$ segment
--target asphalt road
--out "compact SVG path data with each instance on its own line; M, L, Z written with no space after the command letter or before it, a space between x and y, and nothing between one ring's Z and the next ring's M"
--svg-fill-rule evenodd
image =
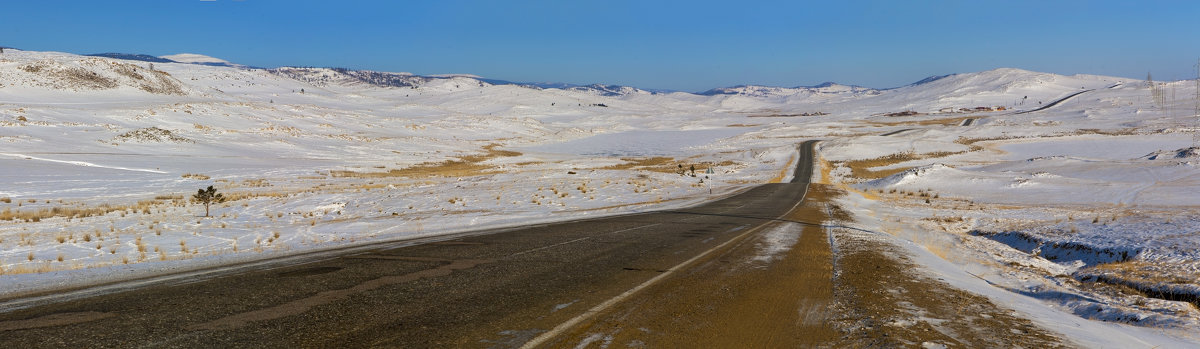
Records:
M1033 109L1025 111L1016 112L1015 114L1021 114L1035 112L1045 110L1049 108L1053 107L1065 101L1084 93L1090 92L1096 89L1090 89L1088 90L1080 91L1066 96L1057 100L1053 101L1038 108Z
M675 270L688 268L691 262L724 244L774 221L791 211L804 197L812 170L814 141L803 143L794 182L758 186L732 197L693 208L533 226L409 246L382 245L376 249L357 249L298 264L236 271L224 276L198 278L192 282L171 282L13 310L0 314L0 345L12 348L63 347L379 347L517 347L612 300L630 296L631 291Z
M915 129L913 128L905 128L907 129L902 129L889 132L879 135L882 136L891 136L899 134L905 132L910 131Z

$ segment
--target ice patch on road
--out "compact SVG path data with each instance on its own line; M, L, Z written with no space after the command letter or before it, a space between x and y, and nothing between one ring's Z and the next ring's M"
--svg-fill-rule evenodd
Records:
M584 349L590 347L591 344L601 341L600 348L608 348L613 340L613 335L606 335L599 333L593 333L586 337L574 348L579 349Z
M564 309L578 302L579 300L580 299L575 299L570 302L561 304L557 304L551 312L556 312L560 310Z

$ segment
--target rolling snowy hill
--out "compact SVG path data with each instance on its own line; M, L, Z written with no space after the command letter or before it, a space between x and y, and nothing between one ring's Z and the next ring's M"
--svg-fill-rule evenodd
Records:
M831 95L836 94L859 95L872 95L879 94L878 90L859 86L843 85L831 82L828 82L817 85L809 86L790 87L792 88L751 85L745 85L730 87L712 89L698 94L710 96L717 95L735 95L755 97L785 97L799 95Z
M0 56L0 292L9 295L370 242L682 206L713 199L752 185L787 179L799 141L820 138L821 182L847 193L840 199L858 224L956 286L982 294L1025 313L1047 328L1100 339L1089 344L1189 343L1200 324L1200 311L1185 300L1200 294L1199 220L1193 215L1200 189L1192 135L1197 129L1192 100L1153 101L1144 83L1124 78L1082 75L1069 76L1010 69L939 76L898 88L875 89L829 83L808 87L737 86L700 93L650 91L624 86L514 83L468 75L431 76L334 68L250 68L199 54L161 56L174 62L149 62L123 55L104 57L7 49ZM187 198L210 184L230 197L208 217ZM1192 81L1162 84L1179 97L1195 95ZM714 174L694 177L677 172L691 166ZM1179 293L1178 299L1153 296L1164 289Z

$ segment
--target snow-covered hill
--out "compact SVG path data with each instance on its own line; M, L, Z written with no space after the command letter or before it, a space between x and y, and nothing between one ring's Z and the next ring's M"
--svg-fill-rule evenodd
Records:
M177 54L160 56L159 58L169 60L173 62L215 66L245 68L246 66L240 64L232 63L223 59L213 57L200 54L188 53Z
M812 86L799 86L790 88L753 85L742 85L738 86L712 89L698 94L707 96L722 95L734 95L765 98L768 97L787 97L800 95L804 96L819 95L874 95L879 94L878 90L859 86L847 85L843 85L831 82L824 83Z
M514 83L463 74L433 76L331 68L251 68L201 55L173 55L160 62L7 49L0 53L0 292L10 295L119 277L130 277L375 241L689 205L755 184L787 179L799 141L821 138L821 181L846 192L841 202L862 228L896 244L955 285L988 294L1015 308L1062 314L1157 327L1153 330L1104 324L1080 327L1154 337L1162 331L1195 332L1200 313L1177 301L1106 291L1099 278L1146 290L1188 289L1200 275L1198 220L1193 215L1200 192L1191 134L1198 130L1189 99L1155 103L1144 84L1130 79L1081 75L1069 76L1010 69L939 76L898 88L874 89L830 83L808 87L738 86L697 94L598 84L586 86ZM231 199L213 209L215 217L202 218L187 197L211 184ZM1195 95L1191 81L1161 85L1180 97ZM1113 260L1112 251L1126 252L1116 272L1093 262ZM693 177L676 172L692 165L713 175Z
M976 106L1005 106L1011 109L1035 109L1039 103L1044 104L1073 93L1085 90L1106 88L1122 83L1128 83L1131 79L1086 75L1067 76L1008 68L1002 68L983 72L955 74L928 79L913 84L888 91L888 95L904 98L933 102L923 104L918 111L927 112L937 111L946 108L956 108Z
M644 90L633 87L616 85L592 84L593 85L577 86L565 88L567 90L577 91L596 95L610 97L619 97L633 95L645 95L654 94L654 92Z
M12 57L0 63L0 80L6 90L13 91L24 89L51 92L67 91L71 92L104 91L110 90L127 93L133 91L164 95L187 95L189 90L179 80L160 70L153 70L145 66L130 63L124 60L116 60L98 57L50 54L33 54L22 51L9 50L4 57Z

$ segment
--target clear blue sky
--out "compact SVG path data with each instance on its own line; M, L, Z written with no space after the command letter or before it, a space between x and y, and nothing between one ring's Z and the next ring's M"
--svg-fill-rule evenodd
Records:
M487 1L421 0L403 1L232 0L40 1L5 1L0 19L0 45L23 49L80 53L118 52L151 54L200 53L252 66L329 66L424 74L467 73L504 80L623 84L646 88L692 91L741 84L796 86L832 81L875 87L896 87L933 75L1011 67L1064 74L1084 73L1140 78L1151 71L1157 80L1195 78L1194 66L1200 55L1200 1L682 1L626 0Z

